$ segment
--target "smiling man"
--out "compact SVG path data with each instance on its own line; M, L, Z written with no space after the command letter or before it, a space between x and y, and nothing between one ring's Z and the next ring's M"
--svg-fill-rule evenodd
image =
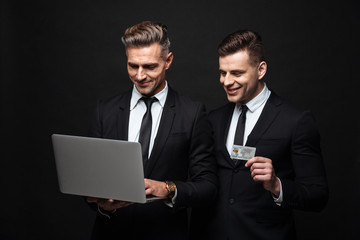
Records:
M136 89L144 96L151 97L155 95L165 88L166 84L165 77L166 70L168 70L172 62L173 58L173 54L167 50L163 50L159 43L152 43L151 45L142 47L128 47L126 50L128 61L127 67L129 76L131 80L135 85Z
M197 103L176 93L168 84L165 77L173 59L173 54L169 51L170 43L167 33L167 29L163 24L146 21L133 26L127 29L122 39L126 49L128 75L134 86L131 90L120 95L99 102L96 109L92 131L94 137L134 141L139 141L142 145L145 181L145 193L160 197L166 197L166 200L159 200L144 204L137 204L107 199L88 198L88 202L97 205L98 212L92 236L93 239L154 239L158 240L167 239L188 239L188 223L187 208L197 205L207 204L216 197L217 188L216 165L213 155L213 144L211 128L203 104Z
M283 100L265 85L264 79L267 69L262 41L257 33L247 30L241 30L228 35L218 46L220 81L226 93L230 103L210 113L209 118L214 129L215 147L218 168L219 186L219 192L216 205L212 208L207 208L196 216L198 220L194 222L195 239L217 240L248 239L292 239L296 238L294 223L292 217L292 210L319 211L324 208L328 198L328 190L320 148L320 138L313 118L309 111L304 111ZM237 153L241 150L248 152L255 148L255 156L247 159L236 159ZM200 233L197 229L203 229Z

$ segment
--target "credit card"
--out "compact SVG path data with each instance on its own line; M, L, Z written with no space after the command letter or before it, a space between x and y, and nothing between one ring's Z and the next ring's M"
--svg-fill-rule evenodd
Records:
M256 148L252 147L236 145L233 145L232 151L231 154L231 158L234 159L242 160L246 160L246 161L254 157L255 156Z

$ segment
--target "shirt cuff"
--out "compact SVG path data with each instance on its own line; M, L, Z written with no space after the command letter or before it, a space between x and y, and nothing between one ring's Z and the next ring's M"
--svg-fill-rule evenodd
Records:
M278 181L279 179L280 187L280 193L278 197L277 198L272 194L273 199L276 204L276 205L281 206L281 205L283 201L283 196L282 185L281 181L277 176Z
M177 189L176 187L174 197L170 199L165 200L164 203L168 206L172 208L173 208L174 205L176 201L177 193Z

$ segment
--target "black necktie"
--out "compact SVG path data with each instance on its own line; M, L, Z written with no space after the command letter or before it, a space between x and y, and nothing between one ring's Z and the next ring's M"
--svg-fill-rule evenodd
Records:
M248 109L246 105L242 105L241 108L241 113L239 117L235 134L234 143L234 145L238 145L242 146L243 144L244 134L246 118L246 113Z
M152 125L151 106L153 102L157 101L157 98L153 97L154 98L150 98L142 97L141 100L146 104L147 108L147 109L143 117L140 130L139 141L142 147L142 153L144 165L146 163L148 159L149 149L150 137L151 135Z

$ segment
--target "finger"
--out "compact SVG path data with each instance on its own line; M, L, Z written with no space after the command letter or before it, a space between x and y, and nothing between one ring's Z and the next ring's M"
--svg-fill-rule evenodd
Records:
M145 189L149 188L151 184L150 185L150 180L145 178L144 180L145 188Z
M256 169L251 172L251 176L253 177L257 175L265 175L269 174L270 175L269 171L266 169Z
M268 175L254 175L253 178L254 181L259 182L265 182L270 180L272 178Z
M145 194L148 195L152 194L153 193L153 189L152 188L148 188L145 190Z
M88 197L87 200L87 202L92 203L96 203L98 199L93 197Z
M274 173L274 169L271 164L253 164L251 168L250 167L250 172L252 172L257 171L255 170L261 171L265 174L270 174L270 175Z
M112 208L119 208L123 206L125 205L123 204L127 202L121 201L116 201L118 200L114 201L111 205Z
M247 167L251 166L254 162L255 161L254 158L249 159L247 162L246 160L245 167Z
M266 168L266 165L263 163L259 163L255 162L257 163L253 163L250 168L250 171L253 171L255 169L262 169Z
M272 162L271 159L262 157L254 157L247 161L248 162L244 165L247 167L249 167L256 164L257 165L259 164L260 167L260 164L263 164L267 166L272 166Z
M249 166L254 163L259 163L272 162L271 159L263 157L254 157L250 159L249 159L246 164L248 166Z
M109 199L98 199L97 203L99 204L97 205L104 207L102 208L110 206L113 204L113 200Z
M115 201L111 199L107 199L109 200L105 200L100 203L98 203L100 207L108 211L111 211L117 208L118 208L120 201Z
M245 163L246 168L247 167L249 167L253 164L259 162L259 158L261 157L254 157L250 159Z
M130 202L127 202L121 201L117 207L118 208L126 207L135 203Z
M103 209L106 210L107 210L107 204L104 203L99 201L98 203L97 201L98 206Z

